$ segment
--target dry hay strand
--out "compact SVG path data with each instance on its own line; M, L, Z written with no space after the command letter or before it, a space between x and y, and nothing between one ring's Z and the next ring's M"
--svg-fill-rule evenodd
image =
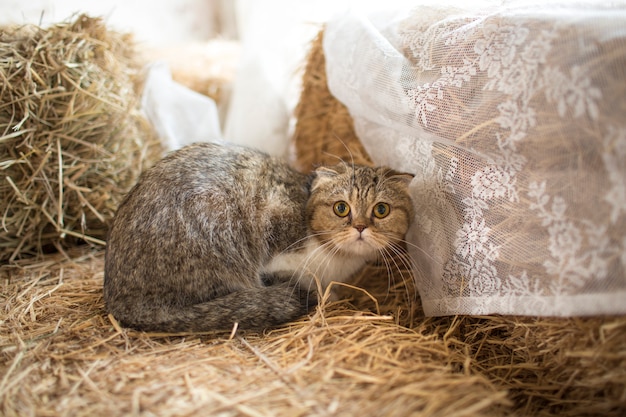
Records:
M151 127L138 111L138 96L140 69L133 59L132 41L129 36L108 31L101 19L80 15L71 22L54 25L47 29L31 26L0 29L0 168L2 175L0 182L0 262L13 261L22 257L40 254L53 248L81 241L102 244L106 234L106 226L122 197L135 182L144 166L159 155L159 143Z
M341 160L350 163L372 165L371 159L356 135L352 120L346 107L332 96L328 88L325 67L325 58L322 45L323 41L323 31L320 31L311 44L302 80L302 89L300 99L295 111L296 124L292 140L295 151L295 167L303 172L308 172L320 164L335 164Z
M0 414L7 416L32 415L141 415L180 416L196 414L234 416L332 415L395 416L588 416L593 415L622 416L626 410L626 318L548 319L493 317L420 318L418 305L399 305L412 290L401 285L387 286L388 272L384 265L373 265L359 279L365 290L351 290L351 301L323 303L307 317L263 334L251 333L182 335L148 334L120 328L105 312L102 296L103 251L74 248L72 252L48 255L38 262L19 261L0 270L2 282L0 322ZM395 311L418 310L407 328L406 313L397 316Z

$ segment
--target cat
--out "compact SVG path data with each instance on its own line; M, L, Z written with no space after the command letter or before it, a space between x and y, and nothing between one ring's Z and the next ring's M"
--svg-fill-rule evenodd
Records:
M331 281L345 281L386 248L402 241L413 216L408 184L413 176L383 167L354 166L343 162L333 166L321 166L309 175L293 170L286 162L258 151L234 145L202 143L189 145L166 156L143 174L119 206L108 233L105 256L104 297L107 309L123 326L150 332L197 332L226 331L233 328L259 330L275 327L303 316L317 304L318 290L324 291Z

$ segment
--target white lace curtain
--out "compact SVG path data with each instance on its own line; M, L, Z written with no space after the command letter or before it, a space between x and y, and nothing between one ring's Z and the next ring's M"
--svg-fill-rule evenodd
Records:
M560 316L626 313L626 7L622 6L566 5L505 7L477 11L419 6L409 12L365 17L354 14L341 15L327 24L324 44L331 92L350 109L359 136L375 162L417 174L411 186L417 215L408 237L410 254L415 263L415 274L426 315L481 314L555 315Z

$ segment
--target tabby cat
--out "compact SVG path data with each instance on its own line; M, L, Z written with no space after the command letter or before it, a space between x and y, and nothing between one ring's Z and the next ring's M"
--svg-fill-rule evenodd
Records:
M237 146L204 143L190 145L167 156L144 174L119 207L109 231L105 262L104 295L107 309L122 325L144 331L175 332L199 332L231 329L235 324L242 329L263 329L277 326L306 314L317 302L317 292L325 290L331 281L344 281L391 245L397 245L403 239L412 218L412 206L407 188L413 175L400 173L384 167L374 168L341 163L335 166L322 166L308 176L293 170L285 162L257 151Z

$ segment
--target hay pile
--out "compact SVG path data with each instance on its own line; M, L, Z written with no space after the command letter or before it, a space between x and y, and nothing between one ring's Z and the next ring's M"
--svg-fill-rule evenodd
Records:
M45 256L40 261L22 260L0 267L0 414L7 416L90 416L147 415L170 416L210 415L227 416L543 416L621 416L626 414L626 317L571 319L542 319L518 317L470 317L424 318L407 265L398 257L387 270L385 263L370 265L355 283L365 289L343 288L348 301L321 304L310 316L265 334L250 333L190 335L144 334L121 328L105 312L102 297L103 249L82 247ZM330 149L326 142L334 139L328 113L309 107L310 114L299 113L301 131L315 132L313 126L302 126L303 121L320 124L320 136L309 135L309 146ZM326 108L338 108L317 77L314 82L326 96ZM347 116L337 122L346 127L352 124ZM350 157L342 145L340 157Z
M412 291L399 280L390 289L387 285L387 273L382 266L372 266L361 278L368 292L378 300L378 309L367 293L350 289L351 301L323 305L308 317L266 334L170 335L150 335L122 329L106 315L102 298L103 251L73 250L67 254L48 255L41 263L19 261L10 269L2 267L2 312L0 318L0 415L85 416L149 415L170 416L203 415L238 416L351 416L613 416L622 416L626 411L626 319L620 318L570 319L560 320L494 317L423 319Z
M31 26L0 29L0 229L0 263L42 253L79 240L102 244L106 234L106 225L124 194L134 183L146 163L158 156L158 142L151 128L137 110L140 67L135 63L131 37L108 31L102 20L81 15L71 22L56 25L47 29Z
M121 329L105 315L101 294L103 257L101 252L74 253L66 259L56 254L38 265L26 264L10 272L11 284L4 287L8 311L4 310L0 330L0 347L3 379L0 383L0 413L6 416L24 415L127 415L131 413L149 415L266 415L405 415L412 411L422 411L429 415L467 415L474 411L485 411L490 415L501 415L498 408L508 403L505 392L494 387L483 376L466 374L461 368L464 358L457 353L449 356L437 334L397 326L391 317L356 312L347 304L328 306L311 317L265 335L249 334L233 337L148 335Z

